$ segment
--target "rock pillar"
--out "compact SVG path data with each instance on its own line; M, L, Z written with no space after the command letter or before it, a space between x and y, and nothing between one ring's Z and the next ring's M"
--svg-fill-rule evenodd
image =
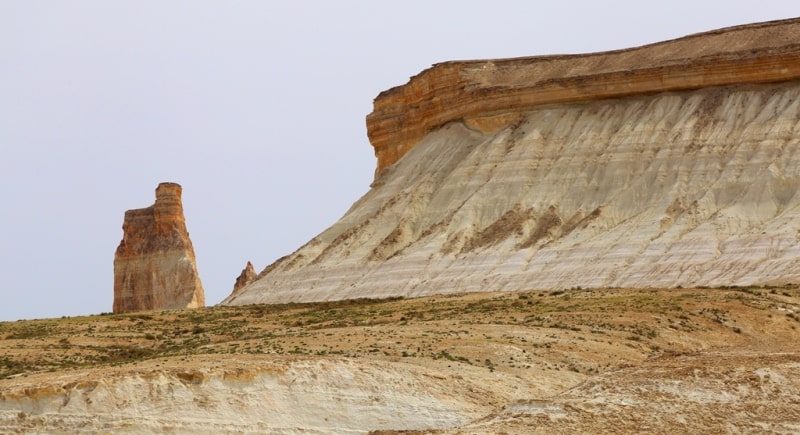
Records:
M114 293L113 312L118 313L147 310L196 308L205 306L204 291L197 270L195 256L185 223L181 199L182 187L175 183L162 183L157 187L155 204L146 208L126 211L123 224L123 238L116 252L114 262Z

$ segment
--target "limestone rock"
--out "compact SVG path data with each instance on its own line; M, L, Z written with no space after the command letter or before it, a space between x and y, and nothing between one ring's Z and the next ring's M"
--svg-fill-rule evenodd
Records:
M113 309L114 313L160 309L178 309L203 307L205 303L203 287L197 271L194 252L185 223L181 199L182 187L175 183L162 183L157 187L155 204L146 208L126 211L123 226L123 238L116 252L114 262L114 300Z
M637 49L586 56L444 64L421 74L405 86L380 95L368 123L379 160L379 173L370 191L353 205L341 220L290 255L269 266L255 282L225 300L224 304L272 303L346 299L364 297L414 296L479 291L582 288L758 285L800 283L800 194L800 56L794 55L800 47L800 19L728 29ZM452 70L450 79L439 75Z
M232 292L235 293L250 283L255 280L257 275L253 266L249 260L246 266L239 275L236 279Z
M192 363L182 362L183 366L196 366L199 359L208 360L208 367L182 368L180 363L166 370L128 372L102 378L97 372L89 379L61 385L55 382L0 391L0 425L5 433L115 433L120 432L152 434L169 432L203 434L237 433L260 434L365 434L374 429L408 428L415 429L445 428L465 424L490 410L489 404L504 396L488 391L481 383L466 381L448 382L448 373L438 368L429 369L402 362L377 362L322 358L280 362L270 361L269 356L245 357L241 355L212 358L191 357ZM493 388L520 388L505 378L492 380ZM470 394L465 397L464 389L485 394Z
M374 101L374 110L367 118L368 135L378 159L377 173L394 163L420 141L429 132L450 122L464 120L470 127L487 131L496 131L509 123L516 113L528 111L543 105L670 91L686 90L745 83L765 83L800 79L800 18L732 27L636 48L591 54L526 57L521 58L446 62L437 64L415 76L405 85L382 92Z

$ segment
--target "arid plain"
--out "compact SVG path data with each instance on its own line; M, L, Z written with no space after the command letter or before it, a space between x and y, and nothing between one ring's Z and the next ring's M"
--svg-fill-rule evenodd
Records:
M790 433L800 429L800 288L747 288L713 289L607 289L488 293L408 299L366 300L281 305L260 305L24 321L0 324L0 357L3 379L0 384L0 425L23 431L231 431L275 433L355 433L396 430L425 430L429 433L571 433L578 431L667 432L683 431L730 432L768 431Z

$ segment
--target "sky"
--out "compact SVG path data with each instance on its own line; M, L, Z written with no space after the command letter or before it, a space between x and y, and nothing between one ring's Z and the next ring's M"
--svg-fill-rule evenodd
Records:
M800 16L800 5L795 1L555 1L310 1L0 0L0 317L0 321L110 313L113 300L113 256L120 241L125 210L151 206L157 184L169 180L183 185L184 211L208 305L214 305L230 294L235 279L249 259L259 271L280 257L289 254L338 220L369 187L377 164L366 134L365 117L372 109L372 100L382 91L401 84L433 63L457 60L591 52L632 47L732 25Z

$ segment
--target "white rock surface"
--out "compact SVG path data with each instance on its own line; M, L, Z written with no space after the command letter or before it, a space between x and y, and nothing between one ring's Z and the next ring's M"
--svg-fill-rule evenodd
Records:
M364 433L376 429L406 429L449 428L464 424L489 412L494 393L504 388L494 385L492 394L474 383L438 370L400 363L371 362L330 359L295 361L282 366L267 362L262 357L256 365L245 370L177 369L112 374L106 377L67 382L49 378L45 384L27 386L23 383L14 391L0 392L0 428L12 428L29 433L75 432L124 433L205 433L330 434ZM511 390L510 379L500 379L498 383ZM240 354L237 365L247 366Z
M259 279L225 300L224 305L330 300L363 297L410 296L477 291L602 287L708 286L800 283L800 195L800 82L770 85L752 85L548 106L521 115L519 122L488 135L454 122L430 134L376 180L371 190L338 222L291 255L270 266Z

